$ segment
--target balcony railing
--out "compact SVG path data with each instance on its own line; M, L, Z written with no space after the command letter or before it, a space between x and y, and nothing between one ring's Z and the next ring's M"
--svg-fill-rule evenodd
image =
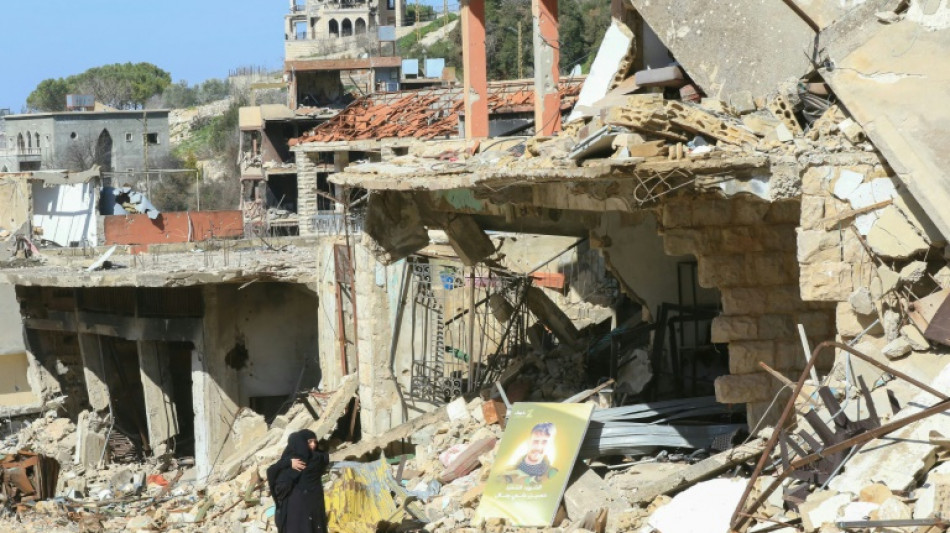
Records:
M306 4L296 4L291 7L291 12L295 13L302 12L306 10Z
M21 157L40 156L42 155L42 148L36 148L30 147L28 148L20 148L4 149L0 149L0 156L17 156Z

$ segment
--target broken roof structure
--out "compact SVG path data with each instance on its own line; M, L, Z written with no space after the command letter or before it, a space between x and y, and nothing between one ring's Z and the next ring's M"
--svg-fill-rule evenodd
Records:
M454 86L388 93L375 93L358 99L336 116L302 137L291 142L292 146L308 143L326 143L336 141L380 140L392 138L414 138L422 140L458 137L464 104L462 87ZM531 81L507 81L490 83L488 93L488 107L491 114L533 113L535 93ZM561 98L562 111L572 108L582 84L583 79L566 79L561 80L558 92Z

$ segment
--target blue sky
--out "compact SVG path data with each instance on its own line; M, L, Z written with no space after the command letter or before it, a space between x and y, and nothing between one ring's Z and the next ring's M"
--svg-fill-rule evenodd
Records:
M216 77L225 77L230 69L241 66L281 67L283 52L283 21L289 5L288 0L166 0L156 1L134 0L46 0L39 2L4 0L0 13L3 23L4 50L0 56L0 106L18 113L25 104L26 97L41 80L81 73L90 67L119 62L150 62L169 72L176 82L183 79L193 83ZM434 3L442 4L441 0L423 0L423 4Z

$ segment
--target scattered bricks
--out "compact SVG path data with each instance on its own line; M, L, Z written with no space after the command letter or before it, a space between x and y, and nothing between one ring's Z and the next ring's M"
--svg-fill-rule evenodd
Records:
M911 352L912 348L910 341L905 337L899 336L883 347L882 352L888 359L893 360L901 358Z
M731 374L753 374L761 371L758 363L763 362L771 366L775 364L776 360L775 343L772 341L740 341L729 344L729 366Z
M861 126L851 118L848 118L838 124L839 129L850 142L857 144L866 140L865 132Z
M744 256L738 255L723 255L721 256L700 256L698 262L698 281L701 286L707 288L720 288L749 285L744 264Z
M876 317L871 315L862 315L855 312L851 305L845 302L839 302L836 307L836 321L838 334L843 337L852 338L858 335L876 321ZM883 329L879 324L869 332L876 335L883 334Z
M797 334L795 321L790 315L763 315L758 318L758 339L781 339L794 338Z
M721 226L731 225L732 220L732 209L731 202L727 200L715 199L701 199L694 202L692 213L692 225L696 227Z
M732 201L733 209L733 217L732 222L738 225L752 225L761 224L764 220L770 208L770 203L763 201L748 201L740 199L736 199Z
M575 466L568 486L564 494L564 502L569 520L577 521L590 511L606 507L610 508L610 512L620 512L628 506L623 496L595 472L579 461Z
M802 230L798 232L797 245L797 259L799 263L811 263L842 260L841 240L841 236L839 232L829 232L821 230Z
M770 290L763 288L731 287L721 289L721 298L724 315L735 315L746 314L757 315L762 314L771 309L768 305L767 299L770 294ZM796 293L799 289L795 286Z
M688 227L692 225L693 221L693 202L686 200L678 200L665 202L662 209L662 224L665 228Z
M741 91L734 93L730 96L729 101L730 105L734 108L737 113L742 114L750 113L756 110L755 102L751 92L749 91Z
M711 137L726 143L737 145L749 144L753 145L757 143L757 138L754 134L725 122L714 115L699 108L690 106L678 101L668 101L666 105L670 118L670 122L681 128L691 132Z
M714 383L716 400L721 403L730 404L757 402L763 402L771 400L771 382L774 378L763 372L758 373L738 375L727 375L718 377Z
M759 326L758 321L756 317L748 316L719 316L712 321L711 330L711 339L713 343L726 343L738 340L756 340L760 339L758 328Z
M768 109L788 128L790 132L796 135L801 135L803 131L794 114L794 110L784 95L780 95L768 102Z
M766 221L772 223L778 223L799 224L801 213L801 205L799 201L783 201L773 202L770 207L769 211L766 216Z
M484 402L482 406L484 418L487 425L500 424L505 420L507 410L505 405L501 399L492 399Z
M743 125L754 133L759 136L764 137L775 129L781 122L772 116L761 113L754 113L743 116L742 119Z

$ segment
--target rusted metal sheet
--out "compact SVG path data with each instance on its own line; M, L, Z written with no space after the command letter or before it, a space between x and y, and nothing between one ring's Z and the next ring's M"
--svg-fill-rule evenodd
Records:
M3 482L0 486L7 507L15 507L18 513L26 509L27 504L54 497L60 468L59 462L52 458L26 451L5 456L0 463L0 478Z
M911 303L908 309L908 316L914 324L924 335L927 339L950 346L950 289L945 289Z

